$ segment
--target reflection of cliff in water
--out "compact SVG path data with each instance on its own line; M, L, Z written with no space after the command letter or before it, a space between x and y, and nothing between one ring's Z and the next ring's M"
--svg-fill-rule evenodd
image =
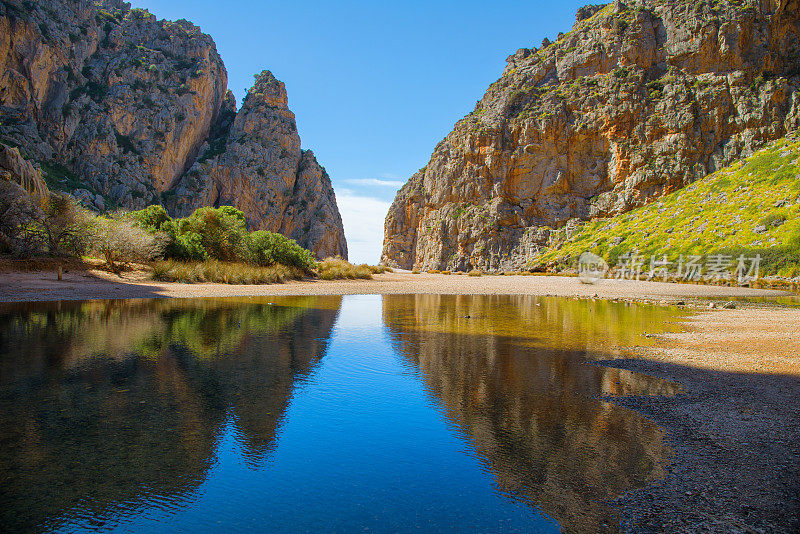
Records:
M466 434L495 477L498 488L514 498L523 499L557 519L567 532L597 532L615 523L607 506L601 503L662 474L661 463L667 453L659 428L633 413L597 399L598 395L623 393L644 394L676 392L674 385L641 375L587 364L587 358L598 357L597 347L616 344L641 333L621 331L615 326L610 330L603 325L629 324L634 329L648 325L641 309L609 306L587 310L593 302L506 297L384 296L383 318L400 353L420 370L430 394L442 404L448 418ZM652 322L664 320L654 308Z
M318 299L271 299L276 305L257 299L118 301L3 306L0 313L0 525L11 530L38 530L57 526L46 522L48 518L67 519L81 509L96 522L111 518L121 507L136 508L144 498L168 507L179 505L204 479L214 459L218 437L229 420L233 422L249 463L259 462L275 445L277 428L293 392L295 381L310 373L323 354L341 302L341 297Z

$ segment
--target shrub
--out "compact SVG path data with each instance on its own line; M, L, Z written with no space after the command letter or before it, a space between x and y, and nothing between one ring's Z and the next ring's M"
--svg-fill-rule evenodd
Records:
M164 259L195 262L210 259L232 262L250 263L264 267L280 264L309 273L316 269L316 262L311 252L303 248L294 241L280 234L264 231L247 232L245 216L241 211L230 206L218 208L204 207L197 210L188 217L172 220L162 206L154 205L127 215L138 227L153 234L161 232L165 239Z
M416 269L414 269L413 271L412 269L412 274L421 274L421 271Z
M53 193L45 202L41 216L28 222L22 230L23 238L26 244L26 253L41 253L51 255L61 255L80 256L86 252L90 244L92 235L93 217L79 205L75 199L65 194Z
M177 234L171 239L167 248L170 253L165 255L172 258L194 261L200 261L209 257L204 246L203 248L203 239L201 235L195 232L185 232L181 234Z
M763 225L767 227L778 225L783 224L786 220L786 214L783 212L773 212L759 220L759 224Z
M161 230L163 224L172 220L167 213L164 207L160 205L151 205L141 210L132 212L128 214L129 217L136 221L139 226L145 230L153 232Z
M280 264L301 269L309 273L317 266L312 253L298 245L295 241L280 234L264 231L255 231L246 236L247 260L257 265L268 266L275 264Z
M246 221L243 212L230 206L224 206L220 208L203 207L198 209L187 218L179 220L178 228L181 233L192 232L200 236L202 246L208 256L214 259L226 261L235 261L245 256Z
M0 179L0 230L0 252L5 253L7 252L21 254L28 244L25 234L25 228L34 221L40 220L43 215L41 202L34 198L24 186L13 182Z
M354 265L338 257L334 258L327 258L318 264L317 272L319 277L324 280L343 279L372 279L372 273L369 266L365 264L359 265Z
M153 234L143 229L128 217L120 216L98 217L95 222L92 243L92 249L103 257L108 267L113 271L118 271L121 264L127 264L134 261L145 262L159 258L163 253L165 242L163 234Z
M131 137L121 134L115 130L114 133L117 144L124 152L129 152L134 154L139 155L140 153L136 148L134 143Z
M479 270L471 270L470 272L469 270L468 276L473 277L478 277L482 276L483 273Z
M202 236L196 232L188 231L180 233L177 230L177 226L171 221L164 225L166 234L168 239L164 254L165 258L190 261L200 261L205 260L208 256L202 242Z

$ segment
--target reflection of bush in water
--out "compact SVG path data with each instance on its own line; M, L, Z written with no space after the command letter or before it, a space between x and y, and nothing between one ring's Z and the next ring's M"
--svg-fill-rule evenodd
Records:
M236 349L247 335L278 333L289 326L309 308L316 307L320 299L315 297L298 297L267 301L263 299L173 299L43 303L6 305L0 308L0 327L9 330L38 328L42 336L55 346L67 344L72 350L60 352L71 361L101 354L115 359L127 357L133 351L144 357L157 357L160 351L170 344L182 345L199 357L208 358ZM322 303L337 310L337 304L323 298Z
M485 460L501 490L550 514L569 532L598 532L603 524L615 524L610 509L600 502L644 484L647 479L662 475L661 462L667 453L659 428L631 412L596 399L598 395L628 391L639 394L675 392L667 383L637 374L585 364L586 358L601 356L602 347L641 339L641 328L650 329L665 318L658 309L632 309L576 300L496 297L385 296L383 317L401 353L420 370L433 398L442 405L448 418L470 438L478 454ZM630 333L614 321L633 323Z
M91 501L80 503L101 515L104 508L149 494L167 496L175 502L201 483L209 466L215 441L226 413L218 406L207 402L198 377L181 371L176 361L166 359L157 365L140 365L134 360L115 361L99 358L79 369L62 371L50 381L39 383L41 376L31 376L24 385L3 383L0 416L4 446L0 453L0 477L7 481L0 490L0 523L12 529L28 529L77 505L82 498L91 495Z
M13 482L0 486L0 525L27 530L78 505L81 499L91 495L91 502L81 501L93 515L109 518L117 505L157 494L175 504L202 482L213 458L216 441L229 413L233 416L248 461L257 462L274 447L276 431L298 377L310 371L321 356L337 313L339 300L323 303L325 309L315 309L315 300L282 300L283 307L246 299L195 302L168 300L130 301L4 306L0 312L0 419L3 446L0 450L0 479Z

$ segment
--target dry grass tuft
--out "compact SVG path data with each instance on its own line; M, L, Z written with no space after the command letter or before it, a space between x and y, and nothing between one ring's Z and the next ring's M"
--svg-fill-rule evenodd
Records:
M347 279L372 279L372 275L374 267L364 264L360 265L354 265L338 257L336 258L327 258L318 264L317 275L324 280Z
M277 264L265 267L242 263L222 262L215 260L208 260L201 262L158 261L152 265L152 278L159 281L192 283L203 282L208 282L232 284L268 284L281 283L287 280L303 279L305 273L300 269Z
M473 270L468 273L468 276L473 277L479 277L483 275L483 273L479 270Z
M386 272L390 273L394 272L393 269L387 266L381 265L377 265L379 266L368 266L372 274L382 274Z

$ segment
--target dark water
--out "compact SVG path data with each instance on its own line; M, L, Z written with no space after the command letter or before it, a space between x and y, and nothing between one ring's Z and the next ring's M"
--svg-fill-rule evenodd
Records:
M614 530L614 514L603 502L661 475L668 453L659 428L635 414L603 400L606 395L675 393L675 385L638 374L587 364L588 360L613 356L614 347L646 343L643 333L667 328L679 312L662 308L589 301L524 297L351 296L333 297L110 301L0 306L0 531L161 531L351 532L355 531L588 532Z

